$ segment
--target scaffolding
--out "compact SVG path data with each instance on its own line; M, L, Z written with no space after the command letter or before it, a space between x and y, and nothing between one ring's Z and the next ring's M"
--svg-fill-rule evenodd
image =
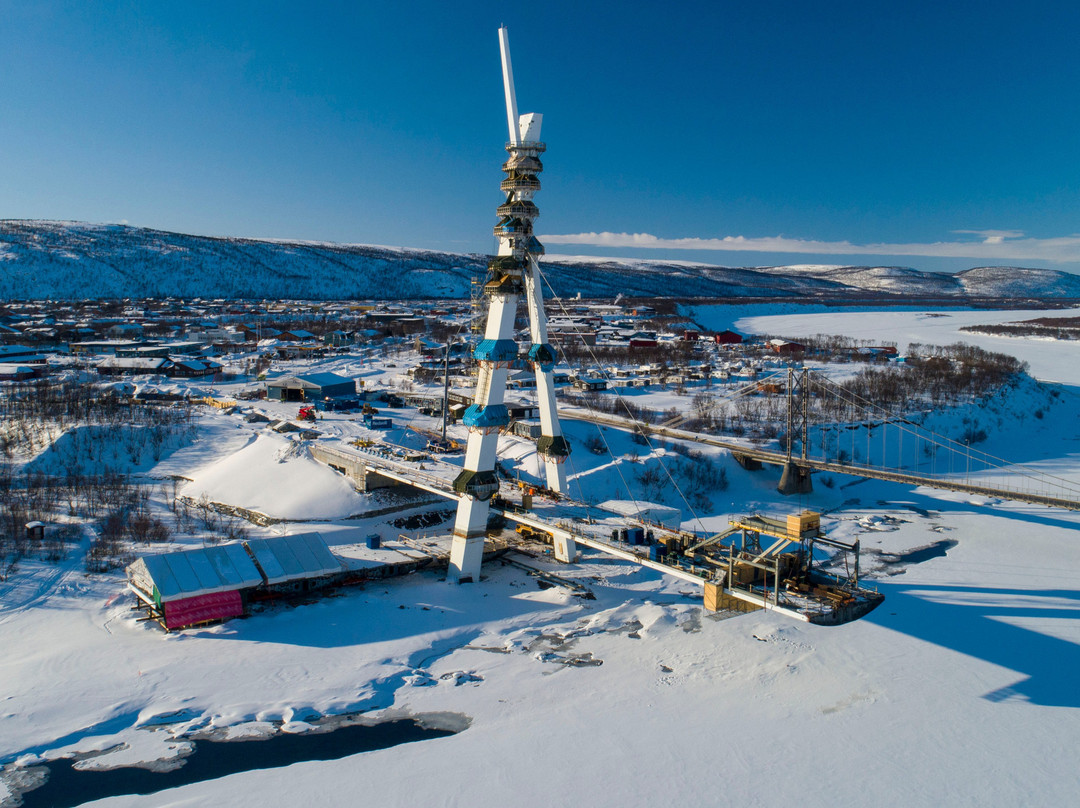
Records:
M884 599L879 593L861 588L859 578L859 541L848 543L827 537L820 529L820 514L809 511L778 519L758 514L731 520L727 530L688 548L686 556L695 563L711 568L712 573L705 589L705 607L712 611L763 608L791 610L806 616L812 623L835 624L857 619L875 608ZM829 548L822 559L815 559L815 547Z

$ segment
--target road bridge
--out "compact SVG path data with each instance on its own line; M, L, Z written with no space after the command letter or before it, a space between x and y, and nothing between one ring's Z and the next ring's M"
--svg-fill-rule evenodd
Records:
M921 475L900 470L831 461L808 456L789 456L786 451L763 449L749 441L721 438L703 433L667 426L649 424L614 415L577 410L564 410L560 414L564 420L580 420L602 425L721 448L729 451L742 465L753 468L753 463L776 465L784 467L793 464L799 468L819 472L830 472L945 490L986 496L1071 510L1080 512L1080 496L1056 496L1044 493L988 485L947 477Z

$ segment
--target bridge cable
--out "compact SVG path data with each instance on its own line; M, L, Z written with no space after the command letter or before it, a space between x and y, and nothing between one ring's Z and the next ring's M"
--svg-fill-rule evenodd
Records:
M1078 492L1075 482L1056 475L1043 472L1020 463L1015 463L959 442L926 428L888 410L880 405L831 381L820 372L811 371L813 377L824 391L831 392L840 400L855 407L860 407L864 413L875 410L884 419L883 424L895 426L899 432L908 432L936 448L947 449L950 469L947 475L953 476L953 459L959 455L969 462L964 476L969 477L971 472L970 463L973 458L985 466L987 471L995 471L1037 482L1055 484L1064 490ZM868 457L867 467L874 468ZM936 450L933 465L936 470Z
M618 401L622 405L653 455L657 460L662 470L690 512L693 521L697 522L703 532L707 532L700 518L672 474L663 461L663 457L656 454L656 449L650 440L647 427L633 412L617 388L611 387ZM556 295L550 281L537 262L538 272L551 293L551 298L557 301L565 316L571 317L561 298ZM607 382L611 381L604 367L593 349L582 338L582 342ZM619 464L612 453L614 464L617 469ZM600 434L606 445L608 445L601 429ZM592 410L586 399L586 408ZM633 497L628 486L628 494ZM634 498L635 507L638 503Z

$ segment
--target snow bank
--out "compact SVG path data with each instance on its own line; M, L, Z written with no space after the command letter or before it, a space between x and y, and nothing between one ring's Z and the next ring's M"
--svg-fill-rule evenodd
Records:
M240 450L199 471L194 480L183 489L182 494L197 500L204 495L212 501L256 511L281 519L332 519L366 511L368 503L366 495L359 493L348 479L313 459L303 443L274 435L264 434L257 437Z
M628 500L609 500L598 504L597 508L625 516L629 518L646 520L652 522L661 524L670 528L677 529L682 521L682 512L676 508L656 503Z

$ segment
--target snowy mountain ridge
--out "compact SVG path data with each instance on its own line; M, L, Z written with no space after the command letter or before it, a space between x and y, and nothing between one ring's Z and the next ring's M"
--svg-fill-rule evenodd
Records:
M195 236L124 225L25 220L0 220L0 295L6 299L160 297L355 299L420 299L469 297L472 277L485 274L487 256L416 249L308 241ZM679 261L548 255L541 264L547 291L562 296L605 297L618 295L722 298L880 296L966 298L1080 298L1080 277L1056 270L1009 267L978 267L951 275L904 267L808 265L742 268Z

